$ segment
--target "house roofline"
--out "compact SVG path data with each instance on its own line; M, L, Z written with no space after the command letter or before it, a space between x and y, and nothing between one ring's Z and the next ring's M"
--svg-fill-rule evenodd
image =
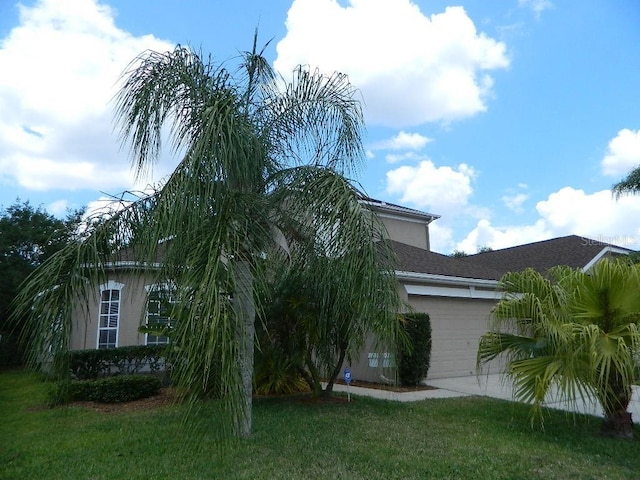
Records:
M401 206L370 198L362 198L360 202L371 207L376 210L377 210L379 215L382 213L392 216L398 215L405 219L408 217L417 220L423 221L428 225L433 221L438 219L441 216Z
M411 281L423 283L435 283L443 285L460 286L467 286L491 288L498 288L499 280L480 279L465 277L460 277L436 274L402 271L396 271L395 273L398 280L407 281Z
M106 269L118 270L123 269L143 268L146 269L156 269L160 268L163 264L156 262L152 263L133 261L118 261L114 262L105 262L102 266ZM95 265L91 264L83 264L81 268L95 267Z
M628 255L631 251L622 247L610 246L610 245L605 247L585 265L582 269L585 273L587 271L603 258L606 254L611 253L624 255Z

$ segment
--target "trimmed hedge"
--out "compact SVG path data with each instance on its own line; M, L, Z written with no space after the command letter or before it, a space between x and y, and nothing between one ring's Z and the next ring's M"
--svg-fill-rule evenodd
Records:
M418 386L420 382L426 378L430 364L431 347L432 343L430 318L428 314L424 313L410 313L402 315L402 325L409 338L411 349L402 348L399 353L398 372L401 384L407 386Z
M70 352L70 370L73 378L80 380L91 379L111 375L125 375L137 373L144 367L148 367L150 372L156 372L165 367L166 345L141 345L135 346L120 347L113 349L74 350Z
M57 405L73 401L93 401L101 403L118 403L150 397L157 394L161 387L161 381L154 375L119 375L118 376L106 377L95 380L83 380L57 383L51 395L49 401L50 405Z

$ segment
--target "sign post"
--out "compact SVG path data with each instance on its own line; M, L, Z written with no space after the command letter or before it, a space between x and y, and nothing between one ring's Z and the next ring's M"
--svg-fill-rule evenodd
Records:
M350 370L348 367L344 369L344 379L347 386L348 402L350 402L350 392L349 388L352 379Z

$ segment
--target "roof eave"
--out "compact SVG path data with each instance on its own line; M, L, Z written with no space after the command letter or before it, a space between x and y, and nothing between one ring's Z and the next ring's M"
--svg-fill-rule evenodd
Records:
M467 277L460 277L445 275L416 272L402 271L397 271L395 272L397 280L406 281L410 281L424 283L433 283L442 285L461 286L469 286L491 288L498 288L499 280L471 278Z

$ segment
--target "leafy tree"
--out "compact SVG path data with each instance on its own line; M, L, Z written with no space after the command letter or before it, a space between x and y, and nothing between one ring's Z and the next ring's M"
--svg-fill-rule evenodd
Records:
M630 438L633 434L631 414L626 411L632 396L631 384L636 380L637 357L640 346L640 266L621 261L604 260L588 271L563 267L553 268L547 277L531 269L521 272L506 274L499 284L506 294L493 311L494 329L481 338L478 354L479 366L501 355L507 359L506 374L512 379L516 399L534 404L534 412L538 412L548 393L555 388L560 398L573 402L582 399L595 397L603 409L604 419L602 430L604 434Z
M150 168L161 150L164 133L181 161L160 189L93 223L85 237L54 256L32 275L20 298L23 310L32 312L32 352L39 352L51 345L57 354L52 361L56 371L65 372L73 304L88 307L87 286L95 287L106 278L105 263L117 258L125 245L141 265L156 265L157 282L171 282L178 286L174 307L180 314L172 331L175 381L191 400L204 396L221 397L229 427L242 437L250 434L255 315L266 307L254 293L265 285L273 264L306 258L315 264L315 278L320 286L331 280L341 287L338 296L323 299L335 311L348 311L356 304L372 314L367 322L381 337L393 342L398 330L395 314L399 301L389 255L381 254L379 221L359 200L360 195L345 176L355 172L363 156L361 137L363 123L360 105L345 75L326 76L299 66L288 82L276 76L255 44L252 50L241 55L239 67L230 69L183 46L167 53L145 52L130 66L117 99L117 118L125 145L130 145L134 168L140 176ZM331 271L334 258L352 259L346 263L352 270L344 280ZM358 331L346 341L356 343ZM376 285L376 290L365 291L367 285Z
M14 204L0 211L0 326L1 344L0 364L14 364L22 362L23 352L18 343L17 335L13 333L15 327L19 328L25 319L21 317L16 319L18 325L10 325L8 320L11 312L11 304L18 292L20 285L35 268L65 246L75 236L84 210L70 212L65 219L59 219L49 214L41 207L34 207L28 201L21 203L17 199Z
M363 277L361 273L365 265L385 252L381 245L367 240L376 229L369 214L360 217L350 230L358 231L363 241L360 249L340 249L340 254L330 255L326 254L345 241L333 237L330 245L324 244L319 252L317 248L296 248L289 252L289 258L273 276L268 289L269 298L265 300L264 325L261 348L268 352L267 358L275 365L287 367L278 369L284 377L294 381L301 377L316 395L329 396L345 360L351 362L360 352L368 333L379 333L381 338L389 338L385 331L392 320L385 309L395 304L395 294L390 288L387 274L380 272Z
M477 248L477 253L481 253L490 252L494 250L491 247L487 246L481 246Z

